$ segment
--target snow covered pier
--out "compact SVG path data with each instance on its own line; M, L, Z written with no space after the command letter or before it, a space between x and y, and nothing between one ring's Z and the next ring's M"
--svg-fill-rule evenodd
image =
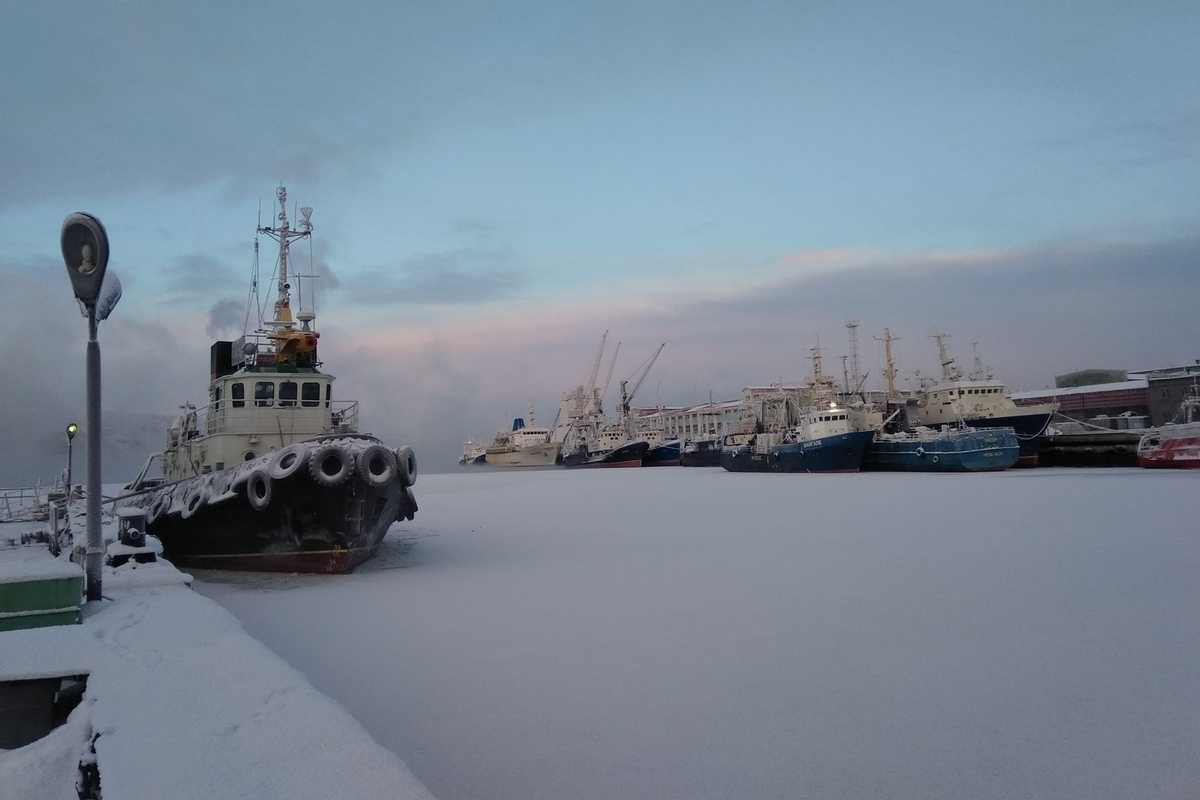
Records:
M161 561L106 567L103 579L104 600L84 605L81 623L0 632L0 683L85 676L82 698L59 727L30 744L0 751L0 797L78 800L77 784L85 774L97 775L104 800L214 798L405 798L428 800L431 796L396 755L380 746L342 706L314 689L307 679L247 634L235 617L190 588L191 577ZM43 546L0 547L0 565L5 575L19 577L23 570L41 571L58 562Z

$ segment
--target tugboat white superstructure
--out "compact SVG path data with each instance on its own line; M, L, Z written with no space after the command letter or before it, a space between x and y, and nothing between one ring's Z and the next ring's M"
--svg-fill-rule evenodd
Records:
M291 229L286 211L286 188L278 188L278 225L257 230L279 242L278 280L272 318L260 320L259 329L236 340L212 344L209 403L202 411L188 404L169 429L166 446L160 457L164 484L148 490L140 490L154 456L119 504L139 506L148 510L148 530L163 542L165 557L178 565L207 568L330 573L347 572L374 555L393 521L413 518L417 508L411 488L416 476L416 460L410 448L390 449L375 437L358 432L358 403L332 400L333 376L320 370L313 310L300 308L293 317L290 279L304 277L289 273L289 245L311 235L310 208L301 208L302 221ZM257 288L257 242L252 290Z

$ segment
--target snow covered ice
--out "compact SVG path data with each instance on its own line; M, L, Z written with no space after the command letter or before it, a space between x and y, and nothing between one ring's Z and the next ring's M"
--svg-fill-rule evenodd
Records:
M64 724L36 742L11 750L0 750L0 800L77 800L76 783L81 758L99 764L102 797L108 800L211 800L243 798L294 800L350 796L397 800L428 800L429 795L395 755L379 745L337 702L314 690L309 681L248 635L232 615L186 586L189 577L165 562L131 563L105 570L102 601L85 605L83 624L0 632L0 680L10 681L88 675L83 699ZM60 577L70 566L31 546L4 551L0 575L25 580Z
M85 611L84 625L0 633L0 679L90 672L87 696L67 723L39 742L0 754L0 798L74 799L74 763L95 730L105 798L343 796L479 798L1154 798L1200 797L1200 625L1200 546L1193 505L1200 473L1129 470L1017 470L987 474L762 475L672 468L606 471L472 469L421 477L422 514L392 527L379 557L346 576L196 572L195 592L166 564L106 570L104 602Z
M1194 502L1200 474L1125 470L1024 470L972 475L736 475L717 469L469 471L420 477L422 514L391 529L380 557L347 577L197 573L197 589L234 613L252 634L344 707L437 797L505 799L650 797L691 798L1063 798L1194 797L1200 795L1200 624L1200 548Z

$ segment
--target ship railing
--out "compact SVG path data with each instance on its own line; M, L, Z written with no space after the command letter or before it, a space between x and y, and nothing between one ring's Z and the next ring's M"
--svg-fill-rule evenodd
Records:
M274 424L285 433L313 430L314 412L324 412L319 428L320 434L353 434L359 431L359 401L321 401L317 407L300 405L284 406L275 406L270 409L274 416ZM182 434L187 438L192 438L202 432L206 435L272 433L264 428L262 419L257 415L226 414L213 403L196 413L196 421ZM289 423L289 416L295 420L295 424Z
M48 519L48 506L49 494L45 488L39 487L0 488L0 522L29 521L36 521Z
M333 403L333 410L331 414L331 424L330 433L341 433L350 434L359 432L359 409L357 401L347 401L343 404L337 402Z

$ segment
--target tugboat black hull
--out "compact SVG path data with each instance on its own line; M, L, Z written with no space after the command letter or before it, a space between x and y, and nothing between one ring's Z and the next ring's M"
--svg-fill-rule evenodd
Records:
M162 541L164 557L177 566L195 568L340 574L348 572L375 555L392 522L412 518L417 509L411 486L415 478L415 461L407 448L392 452L371 436L339 436L295 444L233 468L191 478L133 496L118 504L146 508L148 532Z

